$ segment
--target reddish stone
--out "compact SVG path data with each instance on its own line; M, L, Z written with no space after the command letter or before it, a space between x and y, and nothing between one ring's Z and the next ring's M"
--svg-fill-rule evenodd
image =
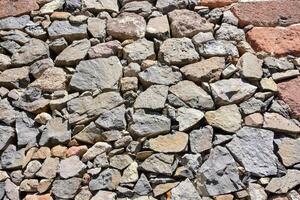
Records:
M201 0L200 4L204 6L207 6L211 8L223 7L231 4L234 3L238 2L238 0Z
M240 3L233 6L232 10L239 20L239 26L245 26L251 24L255 26L286 26L300 22L300 1L292 0L274 0L272 1L262 1L250 2Z
M11 16L15 16L27 13L31 12L30 11L39 9L39 7L35 0L0 0L0 19L3 18Z
M250 44L254 50L259 51L264 51L277 56L282 56L289 55L300 56L300 25L295 25L284 28L285 27L255 27L247 32L247 39Z
M49 195L51 194L46 194L42 195L27 195L25 198L25 200L53 200L53 198Z
M296 78L295 78L288 81L282 82L278 84L279 97L289 105L292 111L293 116L299 119L300 119L300 77Z
M81 156L88 150L87 146L83 145L81 146L73 146L69 148L66 152L66 156L69 157L73 156L74 155Z
M214 200L233 200L234 198L234 196L230 194L225 194L227 195L220 195L215 197Z

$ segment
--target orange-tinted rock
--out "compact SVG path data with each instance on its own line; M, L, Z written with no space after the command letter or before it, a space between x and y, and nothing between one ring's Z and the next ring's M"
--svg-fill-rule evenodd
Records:
M74 155L81 156L88 150L87 146L83 145L81 146L73 146L69 148L66 152L66 156L69 157L73 156Z
M0 19L3 18L11 16L15 16L27 13L31 12L30 11L39 9L39 7L35 0L0 0Z
M233 3L238 2L238 0L201 0L200 4L204 6L207 6L211 8L221 7L229 5Z
M272 1L260 1L252 2L240 3L234 6L233 6L232 10L239 20L239 26L245 26L251 24L255 26L287 26L293 24L300 23L300 1L286 0L274 0Z
M25 198L25 200L53 200L53 198L49 195L51 194L46 194L42 195L27 195Z
M215 197L214 200L233 200L234 198L234 196L230 194L225 194L227 195L220 195Z
M282 82L278 84L279 96L282 100L286 102L290 107L292 109L293 115L299 119L300 117L300 77L293 79L288 81Z
M282 56L289 55L300 56L300 25L295 25L284 28L282 27L255 27L247 32L247 39L250 44L254 50L259 51L264 51L277 56Z

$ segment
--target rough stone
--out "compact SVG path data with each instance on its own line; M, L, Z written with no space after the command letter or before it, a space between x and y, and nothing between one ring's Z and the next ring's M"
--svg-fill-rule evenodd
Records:
M252 81L260 80L262 78L263 72L262 67L263 61L259 59L253 54L247 52L241 56L239 62L241 66L242 70L242 75L243 77Z
M55 178L59 168L59 158L55 158L47 157L43 163L40 169L36 174L36 176L49 179L54 178Z
M213 96L217 105L225 105L235 103L239 103L251 97L255 92L257 88L253 85L249 84L245 82L240 79L235 78L230 78L232 79L226 79L218 81L214 83L210 84Z
M96 156L101 154L105 152L107 152L111 150L111 145L110 145L107 143L102 142L98 142L96 143L92 146L92 147L88 149L88 151L83 155L82 160L84 162L91 160L93 160Z
M57 21L57 20L53 22L52 23L48 29L48 32L50 39L57 39L62 37L66 39L68 41L78 40L83 39L87 37L87 25L84 24L80 25L73 25L68 22L70 21Z
M38 79L43 73L44 72L49 68L55 67L54 66L54 64L51 58L47 58L45 59L39 60L35 62L31 65L29 69L30 69L30 74L32 74L35 79Z
M205 113L205 118L210 125L214 127L219 128L223 130L231 133L235 132L241 128L242 120L241 113L240 115L239 108L234 104L232 105L223 106L218 109L214 111L209 111Z
M185 75L187 79L199 84L202 82L213 82L219 80L223 69L225 68L225 59L222 57L214 57L207 59L199 62L187 65L181 68L180 71Z
M93 17L89 17L87 22L88 24L88 30L93 37L96 38L101 39L99 40L104 41L106 37L106 20Z
M9 102L7 98L0 100L0 120L6 124L9 125L16 121L15 120L17 116L18 112L12 106Z
M116 0L83 0L82 3L83 8L93 13L98 13L102 11L114 12L118 12L119 10L118 1Z
M17 16L23 14L29 13L31 11L39 9L39 7L36 1L34 0L18 0L16 1L4 0L0 2L0 7L4 9L1 9L0 12L0 19L12 16Z
M209 40L201 45L198 50L200 55L204 56L205 57L213 57L217 56L224 57L230 56L234 57L238 57L239 55L238 49L237 48L232 42L223 40Z
M189 135L190 137L189 139L191 151L194 153L201 153L212 148L213 132L213 128L210 126L205 126L205 127L191 131Z
M181 182L174 188L170 191L172 199L174 200L189 199L197 200L201 200L201 198L198 192L195 188L192 183L189 179L185 179L185 180Z
M300 3L296 1L286 1L280 0L278 1L263 1L245 2L237 4L232 8L233 13L238 17L240 26L245 26L250 24L256 26L285 26L293 24L298 23L300 19L300 14L296 11L300 10ZM295 9L289 9L293 7Z
M91 199L92 200L113 200L115 199L117 194L113 192L107 191L103 191L99 190Z
M46 14L50 14L57 10L61 10L63 7L65 1L63 0L55 0L48 2L46 0L46 4L41 7L40 12L40 13L44 15Z
M146 18L151 14L154 9L153 5L150 2L146 1L131 1L133 2L129 2L124 5L121 10L123 12L130 12L138 14Z
M167 117L160 115L143 114L135 113L133 116L133 121L129 126L128 131L135 136L139 137L143 137L154 136L162 134L167 133L170 131L171 125L171 121Z
M9 144L8 146L3 152L1 156L1 165L3 169L15 169L20 168L22 167L22 163L25 156L25 152L24 149L18 150L17 149L13 144Z
M31 22L30 20L30 16L28 15L22 15L24 16L16 17L11 17L5 18L0 20L0 30L17 29L23 29L27 24ZM8 1L6 0L3 1L2 0L0 4L1 8L5 8L1 6L2 3ZM1 9L1 11L0 16L2 13L4 9ZM4 7L7 8L9 9L9 7ZM10 5L13 6L13 4ZM6 8L5 10L7 11Z
M134 104L134 108L139 109L145 109L158 110L164 108L168 93L168 88L167 86L159 85L153 85L151 86L143 92L139 94L139 95L136 99Z
M145 35L146 27L146 23L143 17L134 13L121 13L117 18L113 18L108 20L107 23L107 34L111 35L113 37L122 41L126 40L127 39L134 39L143 38Z
M32 38L27 44L26 44L20 48L17 52L13 54L12 59L12 64L18 66L31 64L37 60L49 57L49 48L47 44L40 40Z
M193 108L200 109L205 109L203 110L211 109L214 107L214 103L210 95L205 92L202 88L198 86L194 83L191 81L185 80L180 82L175 85L170 87L169 91L173 94L175 95L187 104Z
M107 58L99 58L91 60L82 61L78 64L76 68L76 73L72 77L70 82L70 86L74 89L78 91L90 90L103 89L101 90L108 89L112 89L117 88L118 82L122 75L122 65L117 57L111 57Z
M211 7L209 8L223 7L231 4L234 3L238 2L238 0L201 0L201 5Z
M300 163L300 155L296 152L299 152L300 148L300 141L299 139L283 138L282 138L279 143L278 146L278 153L283 163L286 167L289 167L294 165Z
M191 129L196 125L199 124L200 120L204 117L204 113L198 110L191 108L180 107L177 111L176 121L179 123L179 131L187 131Z
M96 190L107 189L112 190L116 189L119 183L120 183L121 175L119 171L115 169L111 169L109 168L101 172L97 178L90 181L89 186L90 190L94 191Z
M288 81L282 82L277 85L278 86L279 96L285 103L287 103L292 110L293 115L299 119L300 117L300 100L299 102L300 97L299 93L297 91L299 90L300 86L300 77L293 79Z
M172 85L182 80L182 76L180 72L173 71L171 67L166 66L160 67L162 66L151 66L138 74L138 76L141 82L144 86L148 87L154 84L163 85Z
M174 156L160 153L156 153L158 154L154 154L147 158L144 162L140 164L140 168L145 171L161 174L170 175L172 174L172 164L174 160Z
M272 113L266 112L264 115L264 124L263 126L264 128L272 130L276 132L287 133L300 133L300 127L293 121L284 117L281 115L277 113Z
M11 61L10 57L4 54L0 54L0 71L4 71L6 69L11 65Z
M69 178L71 179L60 180L56 180L53 182L52 189L53 194L58 198L66 199L75 197L75 196L77 192L80 187L82 181L81 178Z
M82 40L74 41L71 45L66 48L57 56L55 60L55 64L58 66L72 66L76 65L82 60L85 58L91 45L90 41L86 39L84 39Z
M177 132L175 133L157 137L149 140L149 148L157 152L166 153L175 153L184 151L188 143L188 135L185 133L181 132Z
M168 12L168 16L170 21L170 26L173 38L174 37L192 37L198 33L201 32L207 32L211 31L214 25L206 20L206 19L201 17L200 15L195 12L185 9L181 9L179 10L175 10L169 13Z
M96 45L91 47L88 52L88 57L92 59L97 58L107 58L111 56L118 56L120 53L122 49L121 43L119 41L115 40L104 43L100 43Z
M132 162L123 172L122 179L121 177L120 183L135 183L138 179L139 178L138 171L138 163L136 162Z
M1 73L0 76L0 86L7 87L5 88L11 89L23 87L25 87L28 85L29 81L29 71L28 67L19 67L21 68L16 68L8 69Z
M112 157L109 159L110 165L111 167L121 170L125 169L125 168L133 162L132 158L128 155L126 154L122 154L120 155L116 155Z
M279 162L276 156L273 152L274 151L273 142L274 132L262 129L246 127L244 127L238 131L236 135L233 139L227 146L231 152L244 167L246 171L256 176L264 177L265 176L277 175L278 171Z
M155 38L159 39L164 40L170 37L170 29L167 15L162 15L164 16L160 16L152 18L149 19L146 29L146 36L151 38Z
M73 177L78 175L83 172L83 171L86 167L80 160L78 156L74 156L64 159L60 162L59 169L60 176L65 179Z
M299 34L300 26L298 25L283 28L281 27L255 27L247 32L247 39L250 44L255 51L263 51L276 56L281 56L290 55L299 56L300 54L299 43L300 45L299 38L300 38ZM272 35L272 37L269 36Z
M159 53L158 54L158 58L160 61L169 65L174 65L181 66L196 62L198 59L199 61L199 55L195 49L193 44L191 40L187 38L169 38L164 41L160 47Z
M15 134L15 130L11 127L10 126L0 125L0 150L2 151L11 141Z
M300 184L300 172L299 170L289 169L291 170L287 170L287 172L285 176L280 177L272 178L270 182L266 187L265 190L272 193L282 194L283 193L287 193L287 192Z
M125 114L125 107L126 106L122 105L120 106L104 112L100 114L99 118L95 121L95 124L105 129L111 130L112 129L121 130L125 129L126 125Z
M136 193L140 195L145 195L149 194L152 190L152 188L146 176L142 173L140 177L136 183L134 187L135 194Z
M160 196L161 195L167 192L178 185L178 182L171 182L169 183L164 183L157 185L153 188L153 193L154 197Z
M167 13L172 11L176 9L182 9L187 7L194 3L192 2L194 1L180 0L157 0L156 5L157 8L163 13Z
M216 36L215 34L216 39L221 40L227 40L240 41L245 40L245 34L243 30L236 27L236 26L225 23L222 23L220 27L216 32Z
M237 165L231 155L227 149L223 147L218 146L212 149L207 160L203 164L199 170L196 182L196 186L197 190L203 192L204 194L207 193L211 196L214 196L224 194L241 190L244 186L239 177ZM211 184L212 181L215 184Z
M130 44L126 45L123 49L123 56L129 63L132 62L142 62L142 61L147 59L152 60L154 60L156 57L154 50L154 43L145 39L139 39L141 40L137 40Z
M254 183L250 183L248 189L249 194L250 198L255 199L267 200L268 195L267 194L262 186L258 184Z

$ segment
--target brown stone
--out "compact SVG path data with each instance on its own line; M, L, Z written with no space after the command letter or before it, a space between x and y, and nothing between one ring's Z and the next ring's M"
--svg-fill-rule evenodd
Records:
M296 56L300 56L300 25L290 26L285 28L281 27L255 27L247 32L247 39L250 44L254 50L259 51L264 51L271 54L278 56L292 55Z
M240 3L236 5L232 8L233 13L236 15L239 20L239 26L245 26L251 24L255 26L287 26L293 24L300 23L300 1L282 0L273 0L271 1L262 1L250 2Z
M66 156L69 157L73 156L74 155L80 156L84 155L87 151L88 149L86 145L82 145L80 146L74 146L69 148L66 152Z
M15 16L27 13L31 12L30 11L39 9L39 7L35 0L1 0L0 3L0 19L3 18L11 16Z
M234 198L235 197L231 194L228 194L224 195L220 195L215 197L214 200L233 200Z
M25 200L53 200L53 199L50 194L39 195L33 194L35 195L27 195L25 198Z
M300 92L299 94L300 86L300 77L294 79L279 83L277 86L278 86L279 93L279 97L288 104L292 111L292 113L295 117L299 119L300 117Z
M238 0L201 0L200 4L204 6L207 6L211 8L222 7L229 5L233 3L238 2Z

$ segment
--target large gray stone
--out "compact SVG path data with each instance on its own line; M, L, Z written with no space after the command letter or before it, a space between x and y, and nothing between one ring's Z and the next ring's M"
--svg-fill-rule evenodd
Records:
M1 165L3 169L14 169L21 168L23 163L23 159L25 158L25 149L17 150L16 146L15 146L12 144L10 144L3 152L1 156Z
M273 142L274 132L262 129L246 127L244 127L239 130L232 140L227 146L232 153L237 159L244 167L246 171L256 176L262 177L267 176L277 175L278 171L278 167L280 164L276 156L273 152L274 151Z
M85 9L93 13L97 14L102 11L115 12L119 12L118 0L83 0L82 3L83 9Z
M112 190L116 189L119 183L120 183L121 175L119 171L115 169L111 169L109 168L101 172L97 178L93 179L89 182L89 186L90 190L94 191L96 190L107 189Z
M77 65L76 69L76 73L71 77L70 85L74 90L79 91L94 90L99 89L103 90L108 89L116 89L118 86L118 82L122 75L122 65L117 57L113 56L108 58L99 58L91 60L82 61Z
M154 154L147 158L144 162L140 164L140 168L145 171L155 173L157 174L172 175L172 164L174 160L174 156L160 153L156 153L158 154Z
M120 106L104 112L100 114L99 118L94 123L105 129L112 130L122 130L126 128L125 111L125 107L126 106L122 105Z
M10 126L0 125L0 150L2 151L11 141L15 134L15 130L11 127Z
M27 24L31 22L30 20L30 16L28 15L22 15L24 16L16 17L11 17L5 18L0 20L0 30L19 29L23 29Z
M185 199L194 200L202 200L198 192L195 188L193 184L189 179L185 179L185 180L179 183L179 185L178 185L170 191L172 198L172 200L181 200Z
M86 165L80 161L79 157L77 156L71 156L71 157L63 159L60 163L59 168L59 172L61 177L65 179L80 175L86 167Z
M78 190L80 187L82 181L81 178L69 178L71 179L59 180L55 180L53 183L52 187L52 191L56 198L68 199L72 199L76 194Z
M137 40L130 44L126 45L123 49L123 56L129 63L132 62L137 62L139 63L147 59L151 60L155 60L156 56L155 52L154 51L154 43L145 39L139 39L141 40Z
M25 112L22 112L16 120L16 124L17 142L18 146L24 146L29 144L30 145L35 145L37 141L37 136L39 135L39 131L35 126L34 124L34 120L28 117Z
M202 153L202 152L210 149L211 147L212 149L213 132L213 128L210 126L206 126L202 128L199 128L201 129L191 131L189 135L190 135L190 139L189 137L191 151L194 153Z

